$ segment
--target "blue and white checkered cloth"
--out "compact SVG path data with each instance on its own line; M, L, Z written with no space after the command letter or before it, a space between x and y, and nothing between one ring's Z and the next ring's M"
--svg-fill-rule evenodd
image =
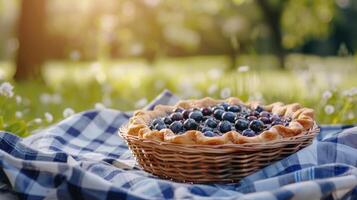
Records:
M267 200L274 199L357 199L357 128L338 126L328 126L322 127L322 131L310 146L245 178L241 182L234 184L213 184L209 185L176 183L168 180L162 180L139 169L125 142L117 134L118 128L128 120L131 114L108 109L87 111L73 116L56 125L24 139L18 138L10 133L0 132L0 199L145 199L262 199ZM163 92L147 109L151 108L156 104L171 104L179 100L169 92Z

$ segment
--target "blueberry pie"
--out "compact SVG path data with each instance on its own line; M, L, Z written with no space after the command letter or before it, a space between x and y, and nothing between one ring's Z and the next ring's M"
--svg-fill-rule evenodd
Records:
M279 102L268 105L262 105L257 102L253 102L245 103L238 99L232 97L225 100L215 100L209 97L198 100L191 100L181 101L173 106L157 105L153 111L140 110L136 112L129 122L127 134L158 141L182 144L203 144L207 145L228 144L258 143L296 136L308 132L314 125L314 110L303 107L296 103L285 105Z

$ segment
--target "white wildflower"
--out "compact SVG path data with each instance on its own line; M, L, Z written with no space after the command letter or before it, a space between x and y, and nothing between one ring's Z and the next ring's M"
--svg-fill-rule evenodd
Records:
M10 97L10 98L14 95L13 90L14 87L8 82L3 82L0 86L0 95L2 95L6 97Z
M107 83L103 83L102 88L101 86L104 95L109 95L112 91L113 89L111 85Z
M101 104L103 103L97 102L99 103L95 103L94 108L98 110L101 110L106 108L105 105Z
M231 89L229 88L225 88L221 90L220 94L221 98L225 98L223 99L230 97L231 95Z
M337 5L341 8L345 9L349 7L350 6L352 2L349 0L337 0L335 1ZM342 43L339 48L338 51L338 55L341 56L345 56L349 54L347 47L346 47L345 43Z
M223 71L221 69L215 68L213 69L212 69L208 71L208 75L211 79L216 80L220 78L223 74Z
M249 96L248 100L251 101L256 101L263 102L264 100L262 93L258 92L255 93Z
M51 113L47 112L44 114L44 115L47 122L50 123L53 121L53 115Z
M327 100L331 98L332 96L332 92L328 90L324 91L322 95L322 99L326 101Z
M42 119L40 118L36 118L32 121L37 124L41 124L42 123Z
M19 119L23 117L23 113L20 111L16 111L15 114L16 118L20 118Z
M347 112L347 119L351 120L354 119L355 116L353 112L351 110L348 114Z
M249 66L239 66L237 70L237 71L242 73L247 72L251 69L250 68Z
M106 107L110 107L112 105L112 101L110 97L106 96L102 98L104 99L102 101L105 106Z
M215 93L218 89L218 86L216 84L212 84L207 90L207 92L211 95Z
M73 50L70 54L70 59L74 61L78 61L81 57L81 53L79 51L75 50Z
M165 87L165 82L161 80L157 80L157 82L156 80L154 84L156 89L161 89Z
M0 71L0 81L4 80L6 76L7 72L6 74L5 72L2 68Z
M147 105L148 101L146 98L143 98L139 100L135 103L135 107L137 108L141 108Z
M138 89L139 88L141 84L141 80L139 79L131 79L130 82L130 86L134 89Z
M22 97L18 95L16 95L15 99L17 104L23 103L22 102Z
M335 109L333 105L326 105L324 109L325 113L329 115L335 112Z
M141 43L137 42L133 44L129 47L129 51L131 55L137 55L135 56L142 54L144 50L144 47Z
M189 79L185 79L181 81L179 85L179 93L181 94L182 98L187 98L196 97L200 95L196 88L195 90L194 86Z
M62 98L60 94L56 93L52 95L48 93L42 93L40 96L40 102L44 104L49 104L51 103L56 104L60 104L62 102Z
M74 115L75 111L71 108L68 108L64 109L63 113L63 117L66 118L70 117L70 116Z
M156 6L160 3L161 0L144 0L144 3L149 6L151 7L155 7Z
M95 78L99 83L103 85L108 85L103 87L106 87L110 86L110 85L105 83L106 78L107 80L107 75L102 64L98 62L95 62L91 64L90 69L92 74L93 74ZM102 89L105 95L107 91L104 91L109 88L102 88Z
M52 99L51 95L47 93L44 93L40 95L40 102L43 104L47 104L51 103Z
M51 102L55 104L60 104L62 101L62 96L58 93L54 93L56 94L53 94L51 98Z
M347 96L351 97L357 95L357 87L353 87L353 88L346 90L345 90L341 93L345 96Z
M222 31L226 37L234 37L231 39L234 39L235 39L234 35L237 35L238 32L241 31L244 26L244 21L239 17L230 17L223 21L222 26ZM233 47L237 45L233 45L234 44L233 40L232 43L232 44Z

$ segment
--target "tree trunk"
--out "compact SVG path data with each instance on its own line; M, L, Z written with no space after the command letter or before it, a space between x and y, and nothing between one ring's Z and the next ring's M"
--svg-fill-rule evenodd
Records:
M41 79L41 66L44 61L44 46L45 36L46 0L22 0L21 7L21 11L18 24L18 33L19 47L17 55L16 63L17 67L14 79L18 81L33 79Z
M275 7L269 4L268 0L256 0L264 16L265 21L266 19L266 24L269 26L274 44L274 50L279 62L279 66L281 69L285 69L285 63L286 53L282 43L282 33L280 24L282 12L285 4L286 4L287 0L283 0L281 1L279 6Z
M236 36L232 36L231 38L230 36L230 43L229 56L230 64L228 69L231 71L235 70L237 67L237 62L239 51L239 43Z
M280 16L279 19L274 21L270 23L271 31L272 29L273 40L275 44L275 49L276 55L278 58L279 66L281 69L285 69L285 63L286 53L282 43L282 34L280 26Z

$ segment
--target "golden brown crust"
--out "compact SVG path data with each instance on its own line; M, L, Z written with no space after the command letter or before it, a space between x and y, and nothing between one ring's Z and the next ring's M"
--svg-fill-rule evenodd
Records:
M232 97L225 100L216 100L208 97L197 100L186 100L178 102L175 106L169 106L159 105L155 107L153 111L148 111L140 110L136 112L129 122L127 134L153 140L182 144L203 144L207 145L230 144L257 143L270 141L295 136L305 132L312 128L314 124L314 111L311 109L302 107L302 106L296 103L285 105L283 103L279 102L268 105L261 105L257 102L253 102L243 103L240 99ZM276 125L256 136L252 137L246 137L235 131L228 132L220 136L212 137L206 137L201 131L191 130L179 135L174 134L170 129L164 129L159 131L150 129L148 125L154 118L165 116L177 107L188 109L198 107L209 107L221 103L226 102L230 104L243 105L253 109L260 105L266 110L268 111L291 119L291 121L288 126Z

